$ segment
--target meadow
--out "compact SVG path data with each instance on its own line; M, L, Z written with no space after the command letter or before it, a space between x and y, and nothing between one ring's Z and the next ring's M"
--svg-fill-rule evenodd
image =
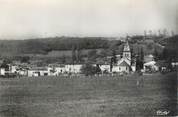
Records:
M125 76L110 76L76 77L71 78L65 77L48 77L28 78L0 79L0 117L120 117L124 116L128 117L135 116L143 116L147 117L156 115L158 110L168 110L170 115L176 115L177 93L177 84L176 73L169 73L164 75L157 73L156 74L143 76L139 76L136 74Z

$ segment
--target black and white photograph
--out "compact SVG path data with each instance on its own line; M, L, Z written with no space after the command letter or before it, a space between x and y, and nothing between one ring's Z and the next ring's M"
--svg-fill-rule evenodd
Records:
M178 116L178 104L177 100L178 90L178 30L178 0L0 0L0 117L156 117L163 117Z

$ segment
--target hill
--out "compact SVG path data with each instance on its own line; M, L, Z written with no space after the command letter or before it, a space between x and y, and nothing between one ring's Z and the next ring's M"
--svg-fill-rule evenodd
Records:
M1 55L8 55L33 54L45 54L51 51L56 50L63 50L82 49L90 49L107 48L108 46L108 40L104 38L96 37L86 37L82 38L66 37L56 37L54 38L43 38L45 39L40 38L36 39L20 40L0 40L0 51Z
M122 52L124 43L120 40L112 39L114 38L96 37L55 37L53 38L39 38L35 39L19 40L0 40L0 54L1 58L8 57L17 58L20 56L27 56L35 58L33 59L44 58L69 58L71 59L73 51L74 52L80 52L81 56L79 57L85 57L89 56L89 53L95 52L97 55L94 57L95 59L99 57L103 58L105 56L111 56L112 54L112 50L114 50L117 54L121 54ZM162 53L163 50L167 43L169 43L170 38L175 38L173 37L166 38L164 37L156 37L146 38L143 36L136 35L138 36L134 36L130 37L129 44L130 42L131 49L134 54L135 55L139 53L142 48L143 50L145 55L150 54L154 54L155 49L158 53Z

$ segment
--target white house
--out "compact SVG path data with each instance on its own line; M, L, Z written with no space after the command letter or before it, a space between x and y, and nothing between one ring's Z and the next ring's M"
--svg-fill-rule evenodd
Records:
M22 76L27 76L28 73L26 69L22 69L18 71L17 70L17 74L21 75Z
M29 77L33 77L44 76L48 76L49 74L49 70L45 67L34 67L36 68L32 68L28 70L27 76Z
M143 66L144 68L144 72L153 71L151 72L155 71L159 71L159 67L157 66L155 61L151 61L143 64L145 65Z
M1 76L5 76L5 68L0 68L0 74Z
M53 75L57 76L61 74L68 73L80 73L81 71L82 64L77 64L71 65L73 64L68 64L66 65L60 65L50 66L48 69L48 70L50 74L48 75ZM54 72L51 72L52 71Z
M178 62L173 62L171 63L172 67L177 67L178 66Z
M110 65L100 65L100 70L101 68L102 73L105 72L110 72Z
M65 65L65 72L70 73L80 73L81 71L82 64L76 64L74 65Z
M16 73L17 71L17 69L18 67L14 65L10 65L10 69L11 73Z
M15 65L7 64L8 66L8 68L0 68L1 70L0 69L1 73L0 74L2 75L9 74L13 74L17 73L17 68L19 68Z

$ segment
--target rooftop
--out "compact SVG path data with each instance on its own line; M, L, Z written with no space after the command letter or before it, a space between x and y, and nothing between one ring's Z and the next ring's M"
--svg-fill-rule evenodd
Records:
M129 66L129 64L124 61L120 63L119 66Z

